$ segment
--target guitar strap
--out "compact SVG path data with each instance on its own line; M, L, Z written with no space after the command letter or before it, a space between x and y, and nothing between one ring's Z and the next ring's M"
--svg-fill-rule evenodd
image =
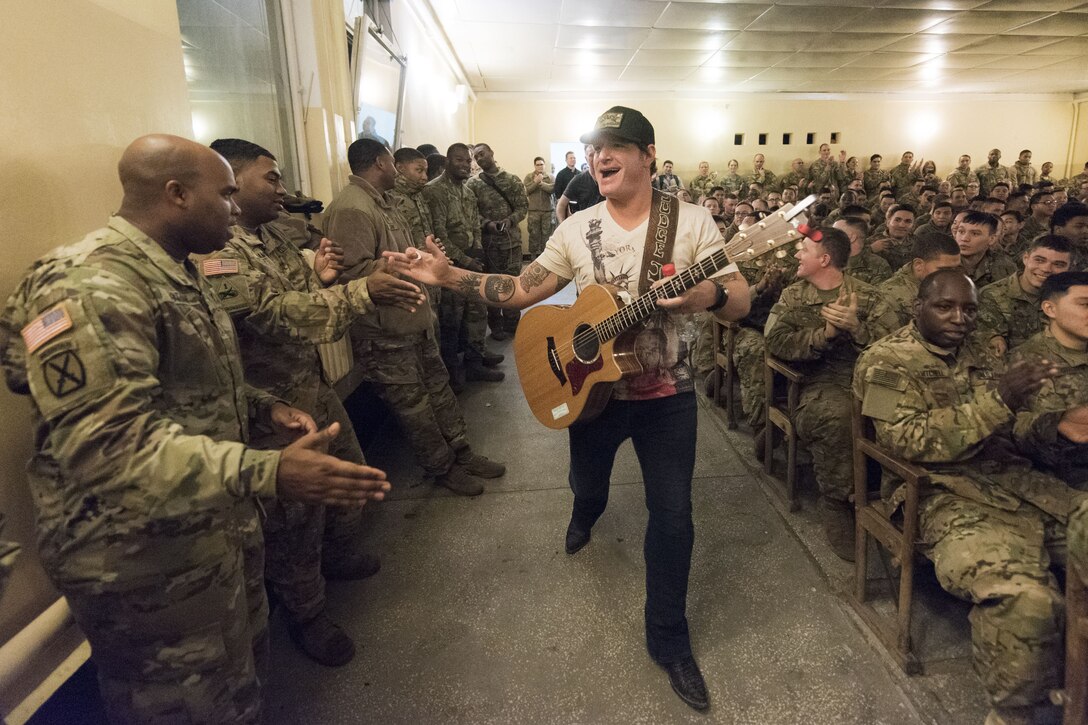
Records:
M661 278L662 266L671 260L677 232L680 200L673 196L654 189L653 194L638 288L639 295L645 294L650 288L652 284Z

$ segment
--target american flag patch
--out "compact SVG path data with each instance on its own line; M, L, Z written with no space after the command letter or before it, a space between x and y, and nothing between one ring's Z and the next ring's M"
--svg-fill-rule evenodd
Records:
M203 260L202 265L203 274L208 277L226 274L237 274L240 270L239 262L235 259L220 259L211 259Z
M45 343L72 327L73 323L65 303L62 302L43 313L21 330L21 334L27 347L28 352L33 352L39 348Z

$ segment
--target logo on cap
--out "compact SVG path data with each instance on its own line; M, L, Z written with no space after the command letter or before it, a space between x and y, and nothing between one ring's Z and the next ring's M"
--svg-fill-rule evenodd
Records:
M597 129L610 128L620 128L624 114L621 112L605 112L598 118L597 125Z

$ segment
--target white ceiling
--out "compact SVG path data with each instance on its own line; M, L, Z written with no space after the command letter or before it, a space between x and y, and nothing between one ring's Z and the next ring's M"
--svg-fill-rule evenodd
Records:
M476 92L571 92L575 91L877 93L1074 93L1088 90L1088 1L1075 0L784 0L777 2L736 2L726 0L430 0Z

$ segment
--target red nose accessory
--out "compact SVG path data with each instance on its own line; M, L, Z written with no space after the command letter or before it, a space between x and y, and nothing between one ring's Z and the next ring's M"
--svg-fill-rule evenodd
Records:
M807 224L802 224L798 226L798 231L803 235L815 242L818 242L822 241L822 232L814 228Z
M670 277L676 274L676 270L675 265L671 263L668 263L662 266L662 277Z

